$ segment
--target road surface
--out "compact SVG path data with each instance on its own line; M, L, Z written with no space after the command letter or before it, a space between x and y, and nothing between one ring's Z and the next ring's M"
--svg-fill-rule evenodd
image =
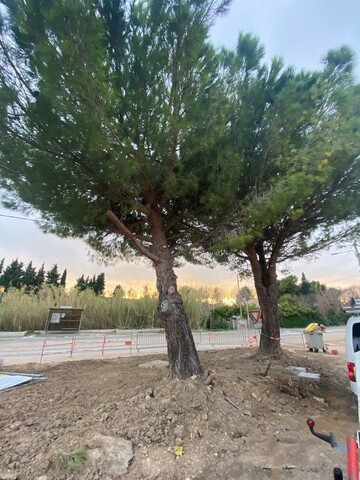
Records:
M166 352L166 343L162 331L138 330L133 331L105 332L82 332L77 335L60 334L32 335L21 337L0 337L0 363L7 365L34 362L57 362L61 361L142 354ZM259 340L259 331L246 332L240 329L233 331L213 332L194 331L193 335L198 350L204 350L235 347L256 348ZM329 353L335 350L341 355L345 355L345 326L339 327L329 327L324 334L324 342ZM305 349L302 333L302 329L281 329L281 344L284 349L297 350Z

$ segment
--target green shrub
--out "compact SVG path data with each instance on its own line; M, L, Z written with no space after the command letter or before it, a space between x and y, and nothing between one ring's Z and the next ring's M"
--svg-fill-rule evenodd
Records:
M218 315L215 315L213 318L209 317L207 323L207 328L210 330L227 330L231 329L231 325L230 321L225 318Z
M310 323L322 323L326 325L327 321L320 313L317 308L301 306L297 297L292 294L284 294L279 298L280 320L280 326L283 328L305 328Z
M62 471L70 470L81 471L84 467L87 461L88 457L87 450L83 447L77 447L73 452L67 453L62 453L58 454L53 463L54 469Z
M297 315L301 312L301 308L299 304L298 299L295 295L287 293L286 293L279 298L278 305L281 312L282 317L292 317Z
M240 311L240 309L238 305L219 305L221 306L217 306L214 310L214 316L217 316L225 319L229 319L233 316L235 315L239 315Z
M326 312L326 316L327 324L330 325L342 325L346 324L349 317L350 316L343 312L339 309L332 307Z
M306 308L301 308L299 312L293 315L286 316L282 315L280 317L280 326L283 328L304 328L310 323L322 323L327 325L326 321L316 309Z

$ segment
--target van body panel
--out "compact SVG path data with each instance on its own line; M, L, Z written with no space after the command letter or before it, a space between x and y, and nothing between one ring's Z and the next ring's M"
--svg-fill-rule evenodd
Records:
M360 315L354 315L348 319L346 326L345 339L346 353L347 369L350 382L350 386L353 393L357 396L357 384L356 377L357 373L355 367L355 353L360 351Z

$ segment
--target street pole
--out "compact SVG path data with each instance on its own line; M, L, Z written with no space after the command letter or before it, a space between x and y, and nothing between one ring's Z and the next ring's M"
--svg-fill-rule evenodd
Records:
M237 274L237 282L238 296L239 302L240 316L240 320L242 320L242 308L241 304L240 289L240 283L239 274Z
M359 266L360 268L360 253L358 248L357 243L355 240L353 245L355 250L355 255L356 255Z
M248 301L249 300L245 299L246 304L247 320L247 324L248 328L250 328L250 324L249 311Z

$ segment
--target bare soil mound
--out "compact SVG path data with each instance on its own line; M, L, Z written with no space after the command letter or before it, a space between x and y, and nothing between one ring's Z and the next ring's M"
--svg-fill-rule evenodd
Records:
M355 399L350 391L342 359L331 355L296 353L287 353L277 361L255 355L252 351L239 349L199 353L206 372L204 376L183 381L170 378L164 355L109 360L68 362L49 366L31 364L13 367L13 371L45 374L49 380L0 393L0 479L16 480L88 480L92 479L113 480L119 479L136 480L184 480L188 478L196 480L326 479L331 477L334 465L345 467L345 455L311 436L305 423L309 415L316 419L318 429L325 432L336 431L340 443L357 430L357 408ZM305 380L293 375L287 366L300 366L321 374L320 381Z

